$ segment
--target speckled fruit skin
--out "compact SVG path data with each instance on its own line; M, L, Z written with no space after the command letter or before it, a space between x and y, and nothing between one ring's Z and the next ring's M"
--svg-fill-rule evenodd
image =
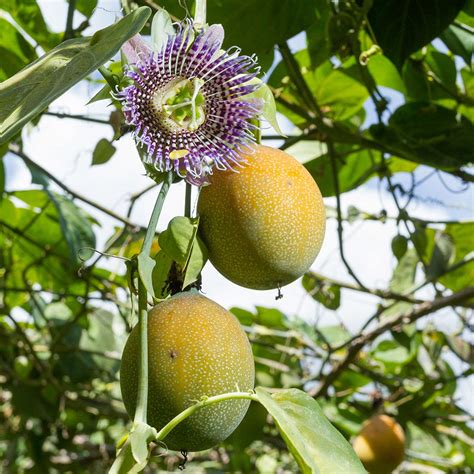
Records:
M280 150L258 145L253 153L247 155L248 165L237 173L232 171L216 171L210 178L211 184L202 189L198 204L200 219L199 232L209 251L209 259L219 272L231 281L243 287L261 290L276 288L290 283L304 274L314 261L321 247L325 231L325 208L319 188L307 170L291 156Z
M386 415L378 415L369 419L363 426L361 431L353 441L353 446L354 450L370 474L390 474L403 461L405 452L405 436L402 427L392 418Z
M161 428L175 416L204 396L211 396L238 390L246 391L254 388L254 362L250 344L237 319L220 305L197 293L181 293L155 306L149 313L148 331L149 357L149 377L148 422L157 429ZM248 409L249 400L231 400L200 409L170 432L164 441L170 450L198 451L210 448L227 438L238 426ZM127 340L122 357L120 380L123 400L128 413L133 420L136 405L138 381L140 348L138 327L135 327Z

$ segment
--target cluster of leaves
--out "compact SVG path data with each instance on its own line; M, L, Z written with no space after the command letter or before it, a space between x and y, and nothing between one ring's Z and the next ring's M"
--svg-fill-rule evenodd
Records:
M227 46L237 44L247 53L258 53L281 114L294 124L296 132L281 146L305 163L326 197L336 196L337 207L330 216L337 219L340 254L354 282L341 281L310 272L302 282L309 295L327 311L336 311L350 291L371 294L378 302L360 334L351 334L343 324L318 328L269 308L257 308L255 313L234 307L233 311L247 331L255 354L258 386L303 390L317 399L325 414L348 440L380 406L400 422L408 434L406 472L440 472L473 467L471 419L456 399L457 382L472 375L473 350L465 338L474 301L473 222L434 223L411 217L409 204L416 194L416 184L409 190L393 183L398 173L414 173L422 165L471 183L474 178L467 167L474 159L474 83L472 65L474 6L472 1L375 0L371 1L226 0L208 3L208 22L224 24ZM0 145L0 470L15 472L104 472L115 456L115 443L126 430L128 419L120 399L117 377L121 349L132 322L126 271L110 272L102 255L92 255L86 250L95 247L94 226L101 225L81 208L81 201L118 220L120 226L107 244L107 251L128 259L138 254L145 230L71 190L24 155L21 128L31 120L35 126L51 102L114 56L124 42L143 28L147 33L149 12L135 7L159 3L180 19L186 13L177 1L122 1L127 17L89 38L81 37L98 2L91 0L71 2L70 15L81 13L85 21L75 30L68 15L64 34L51 33L35 0L0 0ZM261 405L254 403L241 426L221 448L189 457L189 467L204 471L267 472L298 471L289 450L307 460L317 456L323 469L338 465L338 454L321 444L320 432L332 433L317 415L312 424L300 418L309 399L283 396L281 400L269 399ZM158 300L174 289L167 286L170 270L179 275L180 289L195 283L207 255L196 236L197 220L176 217L154 244L154 277L149 289ZM394 218L400 231L391 242L395 265L389 288L366 288L363 271L354 272L344 257L344 231L353 221L376 221L382 223ZM339 203L340 194L359 187L372 178L378 179L393 196L399 215L372 215L353 207L344 216ZM9 152L22 159L32 174L31 189L9 190L2 158ZM417 325L419 319L448 306L459 322L451 333L442 332L433 324ZM114 144L101 139L93 151L93 166L113 160ZM289 412L297 426L311 426L304 439L285 436L285 413ZM153 464L167 470L178 466L180 458L157 451ZM109 122L118 137L128 132L115 102ZM294 55L286 44L289 38L306 31L306 46ZM121 81L119 62L109 64L103 73L116 83ZM110 85L102 81L94 101L108 96ZM422 301L422 288L431 288L435 300ZM393 111L387 97L401 96L401 105ZM465 371L455 374L451 361L462 362Z

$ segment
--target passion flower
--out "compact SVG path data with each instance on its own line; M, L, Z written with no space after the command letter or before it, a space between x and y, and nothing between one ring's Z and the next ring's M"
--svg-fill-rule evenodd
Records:
M212 25L197 33L192 22L188 20L174 26L159 48L150 47L137 35L123 47L129 63L126 74L132 83L118 93L127 122L134 127L132 134L138 145L146 148L141 158L146 165L150 165L159 172L173 171L195 184L202 184L214 168L224 170L242 166L243 157L253 143L255 126L249 121L261 113L261 101L247 97L260 86L258 80L252 81L260 71L255 57L240 55L240 49L233 47L226 51L222 50L224 31L222 25Z

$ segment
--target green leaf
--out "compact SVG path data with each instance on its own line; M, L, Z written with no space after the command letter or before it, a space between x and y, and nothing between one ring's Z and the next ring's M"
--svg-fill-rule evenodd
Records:
M207 261L208 256L208 252L206 247L202 240L196 235L193 245L192 250L185 269L184 279L182 287L185 288L197 280L201 272Z
M472 365L474 365L474 345L466 341L459 336L446 335L446 340L448 345L455 354L463 361Z
M153 285L155 298L160 299L164 299L169 293L167 286L168 281L170 272L173 264L173 260L163 251L159 251L155 258L155 265L152 271L152 283Z
M156 429L144 423L139 422L134 424L134 427L129 436L133 456L138 466L146 467L146 465L150 454L149 443L156 438L157 433Z
M302 284L306 291L310 294L312 298L320 303L329 309L334 310L338 309L340 305L341 291L340 286L330 283L323 278L318 278L315 274L307 273L303 277Z
M167 41L168 40L168 36L172 36L176 34L174 27L173 27L171 18L168 12L164 9L160 8L153 17L151 28L151 42L154 51L159 52Z
M419 258L416 251L413 247L408 249L404 255L399 261L392 275L389 287L391 291L398 293L403 293L413 287L415 279L417 266L419 262ZM383 312L383 317L386 318L393 315L402 313L404 311L409 310L412 306L410 303L399 301Z
M464 88L464 90L466 95L472 98L474 98L474 75L469 69L465 68L464 68L460 71L463 82Z
M473 161L474 157L472 151L474 147L474 125L463 116L458 114L453 110L428 102L412 102L401 106L393 113L389 120L389 126L375 125L370 127L370 132L374 138L382 142L392 149L394 153L398 153L406 159L423 164L446 170L454 170Z
M408 246L408 239L405 237L401 235L396 235L392 240L391 245L392 251L395 257L399 260L404 256L407 250Z
M232 307L229 311L234 314L242 325L247 326L251 326L254 321L254 314L251 312L247 310L240 308L236 307Z
M198 224L198 220L181 216L177 216L170 221L166 230L160 233L159 240L160 248L170 257L184 268L188 260L192 250Z
M368 19L377 41L384 53L400 71L405 60L408 56L429 43L444 31L457 15L464 4L464 0L452 0L448 2L443 0L374 0L368 15Z
M0 85L0 145L20 131L22 127L45 109L50 103L117 53L123 43L141 29L150 14L150 8L145 7L137 9L117 22L117 23L95 33L92 38L82 38L69 40L63 43Z
M103 353L116 354L115 358L113 357L108 358L100 355L92 355L91 359L95 366L103 370L115 373L119 367L120 361L118 360L124 343L124 335L123 328L120 324L120 318L115 314L104 309L94 308L92 312L88 315L88 330L82 332L78 347L84 350L94 351L98 350ZM117 330L122 327L122 331Z
M97 0L76 0L75 8L81 13L88 18L92 15L97 5Z
M93 152L92 165L96 165L103 164L109 161L114 154L116 149L108 140L103 138L97 144Z
M457 72L455 63L452 57L438 51L430 49L426 57L426 62L431 70L443 85L454 94L457 94L456 81Z
M10 13L17 24L46 50L50 49L60 42L61 34L52 32L48 30L39 6L35 0L0 0L0 9Z
M84 248L95 248L96 240L90 221L84 211L76 206L73 202L64 196L48 191L48 193L57 209L60 219L61 228L69 249L71 262L77 264L80 260L80 251Z
M334 401L328 401L323 399L317 403L319 403L324 413L334 425L344 432L349 435L356 435L359 433L361 424L365 421L364 415L352 409L344 409L342 403L338 403L339 406L335 406ZM342 373L340 378L338 378L338 382L346 375L350 376L345 378L348 383L343 385L345 390L349 386L354 388L364 386L371 382L370 379L360 374L347 370Z
M417 253L414 248L410 248L399 261L393 273L390 283L390 289L395 292L403 293L407 289L411 288L415 280L416 270L419 260Z
M464 25L461 27L455 24L452 24L439 36L452 53L463 58L467 65L471 68L474 48L474 28ZM471 30L470 32L465 30Z
M387 366L394 366L397 368L402 365L407 364L413 358L416 353L411 354L409 350L405 347L392 340L384 340L379 343L372 351L372 355L374 359L383 363Z
M137 464L133 455L131 442L129 438L128 438L119 451L116 458L111 467L108 474L134 474L140 472L145 467L146 462L144 466Z
M432 254L426 270L426 275L428 279L435 279L445 272L451 263L454 256L455 249L453 240L448 233L441 232L437 232L434 241L434 246Z
M316 21L306 30L307 44L312 67L316 67L329 59L331 52L331 44L329 40L328 29L331 16L331 9L330 2L326 0L315 2L316 14Z
M355 68L349 68L345 70L332 70L329 74L325 74L320 80L315 81L312 86L312 90L321 108L330 116L339 120L345 120L356 114L363 106L369 95L367 88L352 77L355 73Z
M36 53L33 47L26 41L18 30L6 20L0 17L0 56L2 59L0 63L0 81L7 79L15 74L37 57Z
M474 234L474 222L467 222L447 225L444 232L450 236L455 245L454 257L452 259L452 266L463 260L474 256L472 250L472 237ZM454 291L458 291L472 284L474 280L474 261L472 261L449 273L440 278L441 283L448 288Z
M279 135L285 137L279 126L276 115L276 106L274 97L272 92L270 88L264 83L260 79L254 78L248 84L256 83L260 83L259 88L250 94L246 95L241 99L250 100L254 99L262 101L263 107L261 115L272 127Z
M365 473L364 468L349 444L344 438L330 423L315 400L304 392L296 389L282 390L271 395L259 386L256 391L259 400L271 414L281 434L303 473L322 474L332 474L338 472L342 472L354 474L359 473Z
M296 158L299 162L303 164L327 154L327 145L323 142L315 140L300 140L293 145L292 145L285 150L285 152Z
M349 191L361 185L373 176L378 166L370 152L366 150L356 151L345 156L337 161L337 166L339 186L339 191L342 193ZM336 195L335 189L330 156L327 154L305 163L305 166L317 183L323 196L327 197ZM340 147L341 151L348 148Z
M140 253L137 258L138 264L138 270L139 276L145 287L148 293L153 297L155 297L154 287L152 275L156 264L155 260L145 253Z
M3 194L5 190L6 176L4 162L1 156L0 159L0 202L3 198Z
M254 441L260 439L263 435L264 429L266 425L267 415L267 411L260 403L252 401L244 418L238 427L225 442L226 446L237 448L237 450L242 451Z
M288 328L287 319L286 315L279 310L278 309L261 307L262 306L256 306L257 313L254 317L254 322L263 326L274 328L284 329Z
M405 85L398 70L392 62L385 56L380 54L370 58L367 67L369 72L372 76L377 84L377 85L390 88L405 94L406 92Z
M111 90L109 84L105 84L86 104L86 105L103 100L110 100L112 99L110 94Z
M61 218L58 210L49 196L45 191L33 190L14 193L15 198L21 199L26 205L15 208L10 200L5 198L1 202L2 206L0 214L0 247L3 251L3 259L2 266L8 270L4 275L4 284L8 287L15 287L22 288L38 284L44 291L81 293L86 290L85 283L77 274L77 265L71 265L71 251L60 224ZM29 298L28 293L13 293L7 292L5 297L11 307L23 304Z
M351 335L346 328L341 325L334 325L330 326L324 326L319 328L319 332L323 338L323 342L335 347L346 343L351 337Z

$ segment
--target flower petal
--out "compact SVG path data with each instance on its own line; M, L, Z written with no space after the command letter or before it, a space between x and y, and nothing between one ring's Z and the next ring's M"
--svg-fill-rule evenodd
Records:
M127 59L130 64L135 64L142 60L146 57L150 55L152 50L142 38L141 35L137 34L123 44L121 48Z

